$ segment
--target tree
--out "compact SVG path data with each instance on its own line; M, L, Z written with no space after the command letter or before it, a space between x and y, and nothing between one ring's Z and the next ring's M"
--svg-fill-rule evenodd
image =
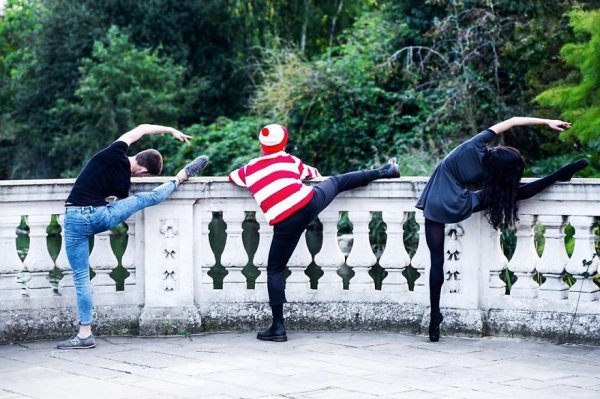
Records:
M260 155L260 145L258 139L258 133L261 127L268 123L265 119L252 116L245 116L234 120L223 118L219 118L213 123L207 126L197 124L186 129L186 133L193 136L190 146L180 146L177 155L166 160L165 167L175 171L179 169L192 159L200 154L205 154L209 156L210 162L203 174L210 175L225 176L230 172L244 165L250 160Z
M113 25L128 36L132 49L151 49L158 58L171 60L172 66L182 66L186 72L180 82L178 98L191 98L184 92L195 88L200 77L207 85L173 120L180 127L200 123L208 126L220 116L238 117L246 112L253 85L256 81L255 65L261 63L258 47L276 47L284 43L298 43L305 37L305 55L309 57L316 55L330 44L335 44L337 36L366 8L373 7L374 1L310 2L308 8L293 2L278 0L178 0L155 0L148 2L125 0L98 1L94 0L9 0L5 17L0 24L0 115L2 148L0 152L0 176L15 178L34 178L55 177L72 173L81 162L82 153L65 158L53 146L72 141L72 136L83 131L90 132L99 121L93 120L87 126L72 108L64 115L57 111L67 104L81 104L83 92L79 92L83 59L93 59L94 43L106 40L108 29ZM6 60L10 60L10 68L4 68ZM38 159L46 159L42 167Z
M20 129L19 123L14 120L13 116L19 102L19 98L23 95L21 91L22 87L18 84L21 79L27 79L27 65L35 65L37 61L34 53L28 45L40 28L39 19L41 8L38 2L34 0L9 0L5 5L4 16L0 18L0 180L11 177L13 158L15 151L15 145Z
M406 123L398 109L400 95L386 86L390 78L382 65L385 61L391 42L402 25L394 25L385 20L381 11L364 14L344 35L342 42L314 60L308 60L295 48L286 48L269 51L263 67L252 105L254 114L266 117L273 122L287 124L290 132L290 142L288 146L292 152L308 162L316 164L324 174L333 174L361 167L381 164L389 155L398 153L400 144L407 142L396 133L403 131Z
M597 150L600 145L600 86L600 27L600 10L593 11L574 11L569 14L571 26L580 39L589 39L578 43L568 43L561 48L561 55L567 64L579 70L577 82L564 81L538 95L536 99L540 104L562 110L562 118L574 122L570 130L562 134L566 136L574 136L583 142L592 144Z
M159 50L137 49L130 43L129 36L120 32L117 27L111 27L107 33L106 42L95 41L92 57L83 59L80 70L81 80L72 100L60 99L50 113L58 120L65 120L69 130L54 139L53 154L63 162L63 173L73 175L92 154L109 143L121 134L142 121L150 121L167 125L177 125L178 118L189 111L190 106L206 87L206 83L199 79L193 79L185 87L186 71L184 67L176 65L169 59L158 55ZM68 134L74 127L77 134Z

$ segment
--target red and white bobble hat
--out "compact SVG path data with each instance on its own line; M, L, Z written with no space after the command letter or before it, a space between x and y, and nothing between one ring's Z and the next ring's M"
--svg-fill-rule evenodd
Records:
M281 151L285 148L288 140L288 133L286 127L278 124L269 124L264 127L260 130L259 139L261 146L262 150L265 154L269 154Z

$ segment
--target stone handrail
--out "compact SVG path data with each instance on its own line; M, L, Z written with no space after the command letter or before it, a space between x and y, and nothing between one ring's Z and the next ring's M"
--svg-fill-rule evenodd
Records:
M126 248L122 254L111 247L111 232L96 235L90 256L97 334L156 334L190 332L218 329L257 329L268 321L266 266L272 231L249 194L222 177L192 178L162 204L143 210L127 221ZM592 280L599 266L595 253L594 221L600 213L600 181L595 179L577 179L556 185L541 194L520 204L515 250L509 262L502 252L499 232L491 229L480 213L463 222L447 226L445 276L442 304L445 319L442 333L534 336L559 340L600 342L598 287ZM359 329L419 332L428 321L428 285L429 253L424 238L422 213L413 207L428 178L405 178L375 182L364 188L341 194L318 218L323 228L318 252L312 254L303 236L288 265L286 318L291 329ZM62 336L70 332L76 319L74 288L63 244L54 252L48 242L61 236L51 232L53 216L62 226L63 206L74 180L0 181L0 341ZM374 252L368 233L374 212L381 212L387 235L383 251ZM347 254L339 246L338 225L341 212L347 212L352 226L352 246ZM418 246L411 257L404 240L405 223L412 213L419 227ZM259 231L256 248L249 249L247 221L254 212ZM166 179L162 178L134 179L133 191L149 190ZM223 251L215 242L215 214L226 226ZM540 257L536 251L533 227L537 225L544 226L544 249ZM573 253L568 257L563 231L568 223L575 229ZM507 267L517 278L507 296L505 281L500 278ZM405 276L409 266L420 274L411 290ZM386 270L380 289L376 289L373 273L376 267ZM118 270L127 276L118 291L114 276ZM570 287L563 279L566 272L576 281ZM17 247L28 240L26 254L17 252ZM345 290L343 275L353 274L348 283ZM22 220L28 228L17 233Z

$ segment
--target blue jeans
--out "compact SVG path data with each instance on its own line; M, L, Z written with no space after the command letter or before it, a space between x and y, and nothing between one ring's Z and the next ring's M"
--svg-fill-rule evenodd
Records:
M64 235L66 252L69 263L73 272L73 279L76 292L79 321L79 325L90 325L92 321L92 311L93 305L90 285L89 262L89 238L96 234L113 228L141 209L158 204L166 199L177 187L175 180L171 180L148 192L142 192L104 206L69 206L65 208Z

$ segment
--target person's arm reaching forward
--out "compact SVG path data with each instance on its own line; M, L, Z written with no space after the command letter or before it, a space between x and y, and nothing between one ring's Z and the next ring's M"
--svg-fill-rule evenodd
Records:
M561 131L561 132L571 127L571 123L558 120L543 119L539 118L523 117L513 117L511 118L496 124L489 128L492 131L497 134L501 134L513 127L519 126L536 125L546 125L554 130Z
M135 128L125 133L117 139L118 141L122 141L130 145L134 142L140 139L142 136L154 134L169 133L175 138L183 142L189 142L191 136L183 134L183 133L173 128L159 125L145 124L141 124Z

